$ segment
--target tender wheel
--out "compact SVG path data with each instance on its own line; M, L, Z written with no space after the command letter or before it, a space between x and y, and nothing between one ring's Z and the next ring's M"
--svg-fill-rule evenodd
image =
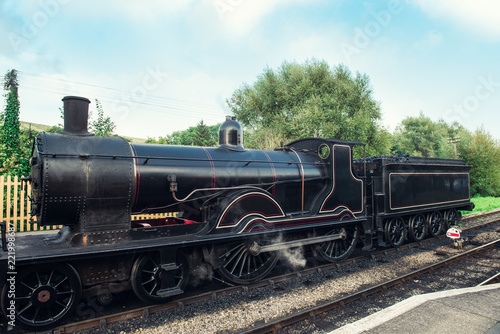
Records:
M239 241L226 244L215 245L218 263L218 272L223 278L232 283L239 284L249 284L257 281L267 276L274 267L278 259L276 252L267 252L254 255L249 248L252 244L250 241L244 242Z
M76 270L68 264L57 263L46 265L36 265L25 269L18 274L15 278L15 295L14 299L15 305L15 317L16 325L32 331L40 331L55 327L70 315L76 307L81 297L82 289L80 278ZM12 300L9 295L10 283L4 286L2 297L2 306L4 314L10 314L10 311L6 309L11 305Z
M415 241L419 241L423 240L426 236L427 232L427 224L424 215L420 214L417 215L412 217L411 216L409 223L409 234L411 238Z
M403 245L406 240L407 232L403 219L398 217L399 218L394 218L387 222L385 228L386 240L391 246L396 247Z
M141 255L135 262L131 272L131 281L133 290L137 297L148 303L162 303L169 299L169 297L161 297L157 294L161 287L161 281L163 273L161 269L160 252L153 252ZM178 267L175 273L175 280L176 286L182 290L184 290L187 284L189 276L189 269L186 257L183 252L178 252L176 263Z
M434 213L429 214L427 222L428 224L428 230L430 234L434 237L440 235L442 231L443 220L443 216L442 215L439 211L432 212Z
M314 250L319 257L321 259L328 262L337 262L342 260L350 256L354 250L356 246L359 234L359 230L357 226L352 227L333 228L325 232L317 231L317 235L325 235L340 234L346 237L339 240L334 240L314 245Z
M451 209L447 211L446 211L444 219L445 225L445 231L449 229L452 226L454 226L458 224L460 217L460 216L456 209Z

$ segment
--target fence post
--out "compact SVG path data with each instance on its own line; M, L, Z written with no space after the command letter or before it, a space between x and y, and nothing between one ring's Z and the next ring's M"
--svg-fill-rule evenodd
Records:
M15 223L16 222L12 222L11 214L12 206L12 189L11 184L12 184L10 176L7 176L7 180L6 184L7 188L7 199L6 206L7 204L6 211L6 221L9 223L13 223L16 230L17 232L18 228Z
M5 188L4 190L5 184L5 177L3 174L0 178L0 193L1 197L0 206L0 221L1 221L7 224L7 223L5 220L6 215L5 214L4 209L5 211L5 207L9 207L8 203L7 202L8 199L5 196ZM7 205L4 205L4 201L5 203Z
M12 183L13 190L14 194L13 206L12 215L13 222L22 229L26 228L25 227L24 221L19 220L19 219L22 215L19 211L18 213L19 205L19 198L20 184L17 174L15 177L14 175L14 180Z

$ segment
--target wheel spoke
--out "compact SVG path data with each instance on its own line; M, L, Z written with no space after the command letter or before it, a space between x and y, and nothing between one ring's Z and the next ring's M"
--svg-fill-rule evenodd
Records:
M26 299L30 300L32 298L29 296L23 296L21 297L15 297L14 300L17 301L26 300Z
M443 222L442 218L441 213L436 211L432 213L429 217L429 222L428 220L430 233L434 236L438 236L440 234L441 230L441 226Z
M156 281L155 281L153 286L151 290L149 292L150 295L154 295L153 294L158 285Z
M333 240L335 251L335 257L339 257L341 255L342 251L342 247L345 242L345 240L339 241L335 240L334 242Z
M154 279L156 278L152 277L147 281L142 283L143 287L144 286L156 280Z
M424 239L427 231L427 229L425 221L425 217L421 214L417 214L416 216L411 217L409 223L409 227L410 237L415 241L420 241Z
M232 262L240 253L245 251L245 249L243 245L239 245L238 247L232 248L234 249L229 252L226 252L222 257L230 256L230 258L225 261L228 264ZM231 253L233 255L230 255Z
M54 272L54 270L51 270L51 272L47 281L47 285L50 285L51 280Z
M42 284L38 271L37 270L36 275L38 282L38 286L41 286Z
M225 258L225 263L229 264L230 263L234 261L244 250L244 247L240 245L240 246L228 252L224 253L225 254L221 257L224 258Z
M18 311L19 316L20 315L22 314L27 310L33 306L33 303L32 305L31 300L23 309Z
M315 235L321 235L325 236L330 235L336 235L341 233L345 233L346 237L342 239L334 240L321 243L314 246L317 254L320 258L328 262L335 262L343 259L348 257L353 251L356 245L358 232L357 227L347 227L343 228L333 228L327 231L315 232Z
M57 299L56 304L57 304L61 306L61 308L62 306L64 310L67 306L68 305L64 304L58 300Z
M333 242L329 242L331 243L326 243L326 248L325 253L328 253L331 258L333 256L334 244Z
M16 306L16 325L30 331L42 331L54 327L68 316L76 307L81 295L81 282L78 273L71 265L62 263L53 263L41 265L32 265L21 270L17 276L18 287L17 296L13 299L17 301Z
M155 261L152 257L150 261L153 263L153 268L159 268L160 267Z
M230 272L232 275L240 263L240 261L242 257L245 253L245 249L241 248L243 249L239 250L239 255L234 264ZM230 263L229 261L228 265Z
M33 288L25 283L26 282L22 282L20 283L29 289L33 292L36 288L37 287Z
M186 286L189 275L188 271L189 267L183 254L180 250L177 256L176 263L177 269L170 271L164 271L161 268L161 256L159 252L145 253L137 258L131 270L131 282L132 288L137 297L147 303L159 303L164 302L171 297L162 297L157 294L162 287L163 280L162 282L163 275L171 275L169 280L172 279L175 285L173 286L169 286L166 288L180 288L182 291Z
M54 286L54 288L58 289L57 288L57 287L68 279L67 277L64 277L61 281Z
M59 297L59 295L63 295L70 294L74 292L73 290L69 290L67 291L57 291L56 293Z
M243 241L228 246L222 245L216 250L218 251L219 267L217 270L222 277L228 281L237 284L249 284L267 275L267 273L271 271L277 260L277 252L272 252L260 253L254 256L248 249L249 241Z
M36 322L36 319L38 315L40 309L38 308L36 308L35 313L33 317L33 320L31 321Z
M386 241L391 245L396 247L402 245L406 240L406 234L405 225L404 221L400 218L394 218L387 222L385 226L386 234Z
M243 275L243 270L244 270L247 258L247 253L245 253L247 252L243 253L243 260L241 262L241 266L239 274L240 277L244 276ZM249 274L250 273L250 269L248 268L247 274Z
M47 308L46 310L48 314L48 319L52 319L54 318L52 310L52 308ZM38 309L37 310L38 312Z

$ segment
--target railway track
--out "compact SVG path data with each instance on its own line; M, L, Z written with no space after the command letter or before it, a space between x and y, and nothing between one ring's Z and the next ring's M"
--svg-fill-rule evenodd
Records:
M333 264L329 264L307 269L301 271L273 277L261 281L250 285L242 286L232 286L219 290L206 293L173 301L169 303L158 305L151 305L74 323L61 326L52 331L54 334L71 333L78 331L100 328L102 329L106 328L112 324L142 317L148 317L153 314L163 311L175 309L181 309L189 305L198 303L209 300L216 300L226 295L232 294L236 292L245 292L262 287L273 287L282 282L302 277L314 273L322 273L337 268L349 266L365 260L387 255L391 253L413 248L421 248L430 243L446 238L445 236L439 236L434 238L430 238L420 242L410 243L397 248L390 248L349 259ZM482 228L493 222L483 222L483 220L491 217L500 215L500 210L495 210L483 214L465 217L462 221L463 226L472 226L463 228L464 232ZM320 310L316 311L311 309L302 314L297 315L297 319L302 318L308 318L324 312ZM269 327L272 331L280 327L285 326L286 322L293 322L290 317L284 324L274 324ZM360 298L364 298L372 293L368 288L359 293ZM338 301L339 305L345 305L349 299L356 300L357 297L349 297ZM381 292L389 287L381 285L373 288ZM395 280L388 283L390 286L400 284ZM446 265L446 260L444 260L441 266ZM436 270L431 267L425 270ZM462 257L457 256L456 261ZM415 272L409 274L418 275ZM325 304L321 306L328 308ZM253 329L257 330L258 326Z
M413 280L427 273L430 273L465 258L472 256L490 249L500 243L500 239L446 259L439 262L425 267L376 285L330 302L325 303L312 308L307 309L277 320L240 332L242 334L248 334L273 333L285 327L289 326L298 322L313 318L321 314L335 310L355 301L365 299L369 296L385 291L392 288L397 285L401 285L408 281ZM490 279L486 280L484 284L490 284Z

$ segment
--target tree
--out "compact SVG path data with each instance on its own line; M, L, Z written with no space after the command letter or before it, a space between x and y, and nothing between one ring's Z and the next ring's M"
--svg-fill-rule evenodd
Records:
M189 127L188 129L180 131L175 131L170 135L168 135L164 138L166 138L166 143L172 145L180 145L193 146L194 144L194 132L195 128L193 127Z
M214 146L215 144L212 137L211 136L210 130L208 126L204 124L203 120L201 120L197 125L194 131L193 145L196 146Z
M111 136L113 131L116 127L115 123L111 120L109 116L105 117L102 105L98 99L95 99L96 104L97 118L96 120L90 122L89 130L97 136Z
M465 149L470 143L471 133L457 122L450 124L441 119L437 122L432 121L421 112L418 117L407 117L397 127L392 139L393 143L391 151L393 153L409 154L415 156L423 156L445 158L457 158L466 159L465 153ZM457 149L457 157L455 154L455 146Z
M465 160L465 164L473 166L470 172L470 179L471 195L492 196L500 196L500 169L494 167L500 165L500 145L491 135L481 128L472 133L458 123L448 124L442 120L434 122L422 113L417 117L408 117L402 121L393 137L393 152L413 155L446 158L455 158L454 145L456 145L458 158ZM452 144L450 139L460 139Z
M448 140L450 138L454 138L458 132L458 124L450 126L443 121L434 122L421 112L418 117L406 117L397 128L394 134L392 151L395 153L404 153L416 156L420 156L453 158L452 147Z
M500 143L487 132L483 128L479 128L469 137L462 138L461 145L458 146L459 155L464 158L467 164L473 166L470 172L471 191L471 195L492 196L500 196L500 168L497 167L500 165Z
M149 136L145 142L145 143L156 144L168 144L168 142L167 137L161 137L161 135L157 141L155 138L150 138Z
M218 142L218 131L220 124L208 126L201 120L196 127L189 127L188 129L180 131L175 131L171 134L165 137L161 137L157 140L153 138L148 138L145 143L166 144L175 145L198 146L216 146Z
M0 172L20 176L29 171L28 157L23 156L20 143L20 132L19 111L20 105L18 95L18 85L17 71L14 69L8 71L4 77L4 88L7 92L6 97L6 105L4 113L1 114L0 119L3 120L3 124L1 132L0 162L1 160Z
M368 144L367 154L387 154L390 147L390 134L380 125L381 115L379 103L374 99L368 76L359 73L352 75L348 68L342 65L332 68L325 61L309 60L302 64L284 62L277 70L266 68L253 85L244 84L226 101L231 110L246 129L245 147L268 148L271 139L275 138L274 147L278 146L280 141L287 141L307 137L319 137L361 141Z

